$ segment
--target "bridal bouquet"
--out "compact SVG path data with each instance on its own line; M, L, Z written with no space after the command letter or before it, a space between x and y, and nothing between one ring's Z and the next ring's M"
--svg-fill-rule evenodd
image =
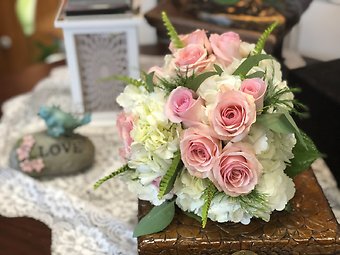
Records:
M290 114L297 113L297 103L294 99L293 90L283 81L279 63L271 56L266 54L263 49L266 39L275 27L275 23L265 31L256 45L241 41L238 34L231 32L207 35L205 30L197 30L187 35L178 35L164 12L163 20L171 38L170 48L171 54L165 56L163 67L152 67L139 81L126 77L117 77L128 84L123 92L118 96L117 101L124 109L117 117L117 127L123 143L120 153L125 163L121 168L96 183L95 188L105 181L119 174L124 177L129 188L138 195L139 199L150 201L155 207L140 222L133 235L138 236L160 231L169 225L174 216L175 204L187 214L200 220L204 228L208 219L219 222L240 222L247 225L253 216L268 221L273 210L284 210L288 202L294 195L295 190L292 177L309 167L319 154L313 143L296 125Z

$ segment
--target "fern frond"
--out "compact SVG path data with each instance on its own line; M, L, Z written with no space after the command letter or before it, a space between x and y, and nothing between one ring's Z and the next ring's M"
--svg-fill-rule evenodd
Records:
M208 216L208 212L210 208L211 202L215 195L217 191L217 189L213 183L211 182L210 181L207 187L204 191L203 194L204 204L202 208L202 228L205 228L207 222Z
M142 80L136 79L126 76L117 75L115 76L111 76L115 79L123 82L127 84L130 84L136 86L136 87L145 86L145 82Z
M117 170L106 176L97 181L94 185L94 189L96 189L105 182L110 179L127 171L135 170L131 168L126 164L124 165Z
M261 54L267 40L270 35L277 26L278 24L278 22L276 21L267 28L260 37L257 42L254 51L254 55L256 55Z
M169 19L166 13L163 10L162 15L162 20L166 28L171 41L172 41L176 49L185 47L184 46L183 42L182 42L177 33L175 29Z
M181 162L181 156L179 151L178 150L175 154L175 156L169 168L166 173L162 178L160 183L159 188L158 198L160 199L166 194L170 192L173 187L175 181L177 176L179 173L183 165Z

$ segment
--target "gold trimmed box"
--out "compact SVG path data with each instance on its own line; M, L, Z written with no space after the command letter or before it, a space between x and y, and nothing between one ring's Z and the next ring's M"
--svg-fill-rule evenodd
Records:
M340 227L311 169L297 176L294 180L296 187L296 194L291 202L292 208L291 212L284 211L280 212L273 212L269 223L256 219L251 221L250 225L243 225L239 223L219 223L208 220L206 228L202 229L199 222L187 216L177 208L174 220L164 231L154 234L146 235L138 238L138 251L140 255L223 255L231 254L241 250L248 250L260 254L340 254ZM152 207L149 202L139 201L139 219L145 215Z

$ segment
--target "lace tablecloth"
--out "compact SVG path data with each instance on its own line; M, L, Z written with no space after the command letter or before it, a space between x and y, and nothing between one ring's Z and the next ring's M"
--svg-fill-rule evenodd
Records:
M94 182L103 176L111 172L122 164L117 154L119 143L115 128L111 126L100 126L93 124L80 128L78 132L90 138L96 147L95 165L84 173L72 176L49 179L36 180L8 167L8 155L15 141L24 134L38 131L44 128L44 124L36 114L40 105L61 105L64 110L71 110L71 103L68 74L66 67L56 69L52 72L51 76L41 81L31 93L25 94L12 99L3 106L3 116L0 123L0 214L7 217L28 216L44 222L52 229L52 255L65 254L71 255L76 254L86 255L91 254L137 254L137 248L136 239L132 238L132 229L136 223L137 207L137 198L126 189L126 185L118 178L108 181L95 191L93 189ZM340 219L340 194L333 177L323 160L317 160L312 166L338 219Z

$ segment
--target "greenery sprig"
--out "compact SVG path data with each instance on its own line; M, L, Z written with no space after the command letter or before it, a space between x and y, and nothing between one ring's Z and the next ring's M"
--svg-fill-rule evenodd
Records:
M262 34L258 40L255 47L253 54L254 52L254 56L255 55L261 54L264 48L266 42L270 35L278 25L278 22L275 22L269 26Z
M268 204L267 196L264 194L260 193L255 189L250 193L246 195L232 198L233 199L239 203L242 209L246 211L248 213L262 219L266 221L270 220L269 219L268 215L270 214L271 210Z
M135 170L131 168L126 164L124 165L115 171L108 175L104 177L97 181L94 185L94 189L96 189L100 186L105 182L110 179L114 178L114 177L123 173L127 171L131 171Z
M162 20L167 30L169 36L175 47L176 48L183 48L184 46L184 44L179 37L176 30L175 29L168 17L166 13L163 11L161 15L162 15Z

